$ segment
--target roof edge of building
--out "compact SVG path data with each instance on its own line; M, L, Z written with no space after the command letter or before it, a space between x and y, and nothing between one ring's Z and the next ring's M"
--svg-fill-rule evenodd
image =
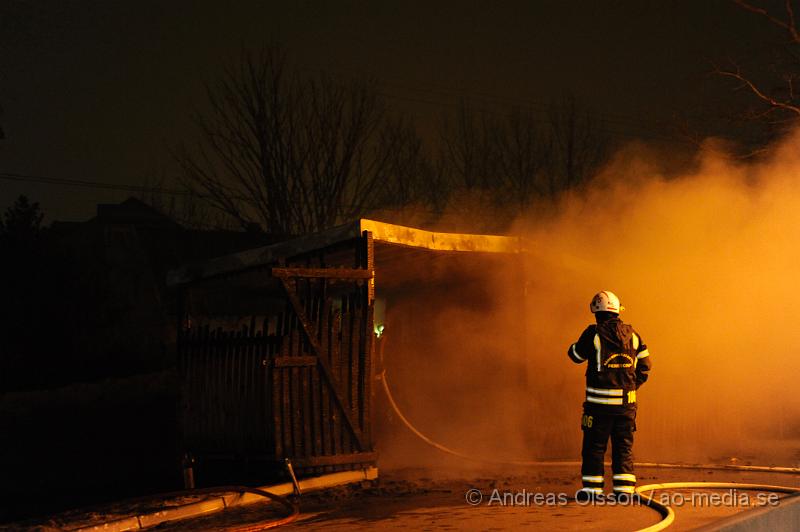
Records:
M279 260L329 246L361 235L365 231L370 231L375 242L446 252L507 253L519 253L524 250L521 237L494 235L438 232L362 218L346 224L317 233L296 238L288 241L260 247L195 263L184 265L169 272L167 276L167 284L172 287L208 278L271 264Z

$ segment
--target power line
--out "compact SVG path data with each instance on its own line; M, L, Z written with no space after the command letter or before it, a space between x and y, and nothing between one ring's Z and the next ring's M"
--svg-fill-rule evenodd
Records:
M83 180L29 175L16 173L0 172L0 179L11 181L72 186L97 189L146 193L160 193L168 195L191 197L201 199L213 199L213 197L188 190L171 189L162 187L152 187ZM377 208L377 211L401 211L406 212L410 211L432 213L436 214L438 211L418 209L398 208L385 206ZM242 196L231 196L231 199L244 200L253 199Z
M640 138L648 140L654 140L677 143L689 143L687 141L649 131L639 132L627 132L609 128L602 128L598 127L598 130L614 136L629 138ZM411 97L397 95L384 92L378 92L380 96L392 99L442 107L459 107L460 104L453 102L443 102ZM504 113L499 111L482 108L472 108L472 110L483 114L487 114L500 117L507 117L509 113ZM536 119L536 123L548 123L543 119ZM601 125L606 121L600 120Z
M29 175L16 173L0 172L0 179L11 181L25 182L60 185L99 189L146 193L147 192L156 192L170 195L203 197L193 191L187 190L170 189L161 187L152 187L83 180Z
M327 71L348 70L358 75L373 79L380 85L385 87L435 95L453 96L492 100L508 105L537 110L543 112L553 109L551 104L531 99L520 99L483 92L475 92L439 84L418 85L413 86L395 81L385 77L374 76L358 69L349 69L341 66ZM619 113L599 112L592 112L604 123L625 127L631 127L643 131L644 135L637 133L617 131L607 131L613 135L631 137L639 136L645 138L681 143L688 142L651 131L647 124L637 118ZM411 97L381 93L386 97L398 100L404 100L431 105L446 106L458 106L457 102L444 102L418 99ZM313 70L306 68L298 68L307 72ZM488 112L496 115L496 112L480 110L480 112ZM312 72L319 72L315 68Z
M485 100L493 100L502 104L546 112L553 108L553 104L529 99L520 99L483 92L475 92L442 86L432 89L421 86L414 86L399 84L395 82L389 83L379 80L379 84L389 87L393 87L408 91L432 94L441 94L447 96L472 97L476 96ZM639 128L645 128L646 124L631 116L615 113L593 111L592 113L600 118L603 122Z

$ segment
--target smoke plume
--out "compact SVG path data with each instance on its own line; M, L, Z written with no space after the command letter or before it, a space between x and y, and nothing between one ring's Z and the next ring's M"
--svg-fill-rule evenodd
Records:
M566 357L566 349L593 320L587 305L597 290L616 292L626 308L622 318L634 326L653 353L651 378L640 391L635 450L637 461L730 461L796 466L800 460L800 394L794 393L800 372L798 312L798 273L800 258L800 135L795 134L776 146L759 162L736 160L717 143L707 142L688 169L674 171L668 158L635 144L620 151L587 187L564 196L551 214L535 208L515 224L513 234L522 236L528 252L521 264L480 260L452 267L450 287L429 286L387 295L389 307L384 362L399 404L419 429L444 444L464 452L501 459L579 459L584 366L577 366ZM386 463L438 463L446 458L411 436L382 401L378 401L378 444Z

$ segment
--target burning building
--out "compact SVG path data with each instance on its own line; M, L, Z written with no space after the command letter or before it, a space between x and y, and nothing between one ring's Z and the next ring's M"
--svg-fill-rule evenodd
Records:
M512 260L523 250L520 238L433 232L363 219L322 233L182 267L169 273L168 283L178 289L180 304L177 347L183 396L181 411L183 445L195 461L199 484L275 476L287 457L302 476L373 467L377 464L373 411L375 376L385 368L383 345L388 318L398 354L425 335L412 310L392 318L392 308L402 308L411 297L423 317L426 298L445 298L455 293L477 307L493 288L485 285L483 270L510 267L515 274L506 280L525 295L521 261ZM422 353L419 357L405 360L403 365L424 373L424 358L433 353ZM509 333L522 350L526 344L522 326Z

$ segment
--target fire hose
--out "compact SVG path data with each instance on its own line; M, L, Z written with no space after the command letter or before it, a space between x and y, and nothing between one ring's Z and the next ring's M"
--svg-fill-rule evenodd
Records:
M261 489L242 486L222 486L218 487L194 489L166 495L168 496L187 495L198 495L230 492L239 493L251 493L271 500L283 506L287 509L289 515L276 519L270 519L247 524L237 527L228 528L229 531L236 532L257 532L274 528L293 522L299 517L299 509L298 505L279 495Z
M662 521L636 532L656 532L664 529L671 525L675 519L675 513L673 509L653 499L653 497L644 493L665 489L723 489L754 490L793 494L800 493L800 488L771 485L747 483L709 482L671 482L673 483L651 484L638 487L634 491L643 501L645 505L655 508L662 516Z
M637 487L634 492L644 504L656 510L662 517L662 521L636 532L657 532L670 526L675 521L675 513L672 508L655 500L649 492L665 489L727 489L758 490L793 494L800 493L800 488L758 484L719 482L672 482L674 483L652 484ZM534 466L580 466L581 462L575 461L500 460L466 454L445 446L428 437L416 428L401 411L390 390L385 370L378 376L390 406L405 427L427 444L445 453L470 461L495 465ZM684 469L703 469L800 474L800 468L758 466L671 464L636 462L635 467L646 467Z
M155 500L166 500L186 497L232 493L250 493L278 503L287 510L287 515L276 519L271 518L235 527L230 527L226 529L235 532L258 532L281 526L295 521L299 515L299 508L297 504L281 496L262 489L243 486L217 486L206 488L197 488L135 498L125 501L129 504L148 502ZM61 529L65 530L94 530L96 526L67 527Z
M290 513L282 518L266 520L237 527L228 529L234 532L257 532L274 528L293 522L299 517L299 506L285 498L267 491L255 488L239 487L237 489L256 494L270 499L284 506Z

